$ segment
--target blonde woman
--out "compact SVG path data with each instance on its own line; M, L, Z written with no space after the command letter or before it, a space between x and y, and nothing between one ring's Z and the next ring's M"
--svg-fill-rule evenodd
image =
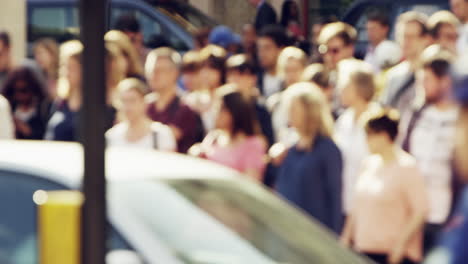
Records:
M146 114L145 94L147 90L146 85L141 81L135 78L129 78L120 82L117 87L119 97L118 101L119 105L119 110L123 117L123 121L116 125L106 132L106 139L109 146L115 146L136 147L169 151L175 151L177 147L176 141L170 127L158 122L153 122Z
M300 81L307 62L307 56L301 49L291 46L283 49L278 57L277 66L277 72L282 81L283 90L292 85ZM289 137L288 128L288 112L287 108L282 100L282 92L278 92L267 99L267 106L272 113L272 123L277 142L278 141L283 141L284 139Z
M298 83L288 88L286 94L288 99L290 123L299 136L297 143L289 149L284 160L280 166L276 186L277 191L285 198L302 209L310 215L336 233L340 233L342 226L342 201L341 197L342 179L342 157L338 148L331 138L333 120L325 96L317 86L310 83Z
M64 67L61 71L61 81L58 90L60 98L55 104L53 108L53 113L47 125L45 139L49 140L70 141L75 141L78 139L75 132L78 121L78 111L80 110L82 103L82 92L81 88L82 74L82 65L81 63L83 46L79 40L72 40L61 45L60 50L61 58L60 56L61 67Z
M143 66L139 58L138 53L128 36L124 33L120 31L116 30L111 30L105 34L105 41L108 43L112 43L118 46L122 53L125 59L119 63L123 63L122 68L123 66L125 77L133 77L138 78L143 80Z
M47 84L48 92L52 99L56 99L57 95L57 86L59 63L59 47L56 41L52 39L48 38L44 38L39 40L34 44L34 48L33 50L34 54L34 58L42 70L46 78Z

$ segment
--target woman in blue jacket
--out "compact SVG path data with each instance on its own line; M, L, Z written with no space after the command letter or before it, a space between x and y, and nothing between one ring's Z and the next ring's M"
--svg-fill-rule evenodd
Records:
M332 124L333 120L325 97L319 88L309 83L298 83L288 88L284 99L290 102L289 122L296 131L299 137L298 142L290 148L280 168L276 188L281 195L336 233L340 234L343 222L341 190L342 186L342 157L338 148L331 138Z

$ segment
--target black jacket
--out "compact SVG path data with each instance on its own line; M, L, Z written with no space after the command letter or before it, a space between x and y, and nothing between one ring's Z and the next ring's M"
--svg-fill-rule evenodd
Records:
M258 8L255 20L255 27L257 32L260 32L261 30L264 26L277 23L277 16L275 11L272 6L269 3L265 2Z

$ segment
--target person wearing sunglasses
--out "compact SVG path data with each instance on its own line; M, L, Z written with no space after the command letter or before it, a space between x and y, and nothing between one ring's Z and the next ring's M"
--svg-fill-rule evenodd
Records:
M335 70L337 66L340 61L345 59L352 58L354 54L355 48L355 44L357 37L357 33L355 29L351 26L345 23L341 22L334 22L326 25L322 30L318 38L319 46L319 51L323 58L324 63L328 70Z

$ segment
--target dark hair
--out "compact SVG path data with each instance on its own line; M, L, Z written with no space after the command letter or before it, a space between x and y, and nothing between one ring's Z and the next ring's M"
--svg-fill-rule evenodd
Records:
M399 121L400 120L398 111L394 109L382 109L374 113L371 113L366 123L365 128L367 133L378 133L382 132L386 133L393 142L394 142L398 135L398 131Z
M387 13L382 10L373 10L368 13L367 18L368 21L378 22L379 24L388 28L390 28L390 21L388 16Z
M185 53L182 59L182 63L181 70L184 73L197 72L201 67L201 62L200 53L197 51L192 50Z
M10 38L9 33L5 31L1 31L0 34L0 42L2 42L6 47L10 47Z
M277 25L268 25L264 27L263 27L261 31L259 33L258 38L262 37L265 38L270 38L275 43L277 47L283 47L288 46L290 41L285 30L283 26Z
M209 36L211 32L211 28L205 27L204 27L194 31L193 35L194 41L200 48L202 48L208 45L209 41Z
M46 92L38 77L31 69L26 66L21 66L16 68L9 73L7 78L4 84L3 91L3 95L7 98L10 103L12 108L16 108L16 103L14 98L15 92L15 87L17 82L22 81L26 83L26 88L30 90L33 96L37 98L39 102L41 102L48 97Z
M227 72L234 71L238 71L243 74L257 75L258 71L258 70L255 64L251 58L245 54L238 54L233 56L232 56L227 60L226 64L226 68Z
M232 134L242 132L249 136L255 135L257 131L256 126L257 122L255 118L254 110L252 106L245 97L243 97L241 93L236 90L236 85L232 84L229 84L219 88L219 94L222 101L222 106L231 114L232 118Z
M281 10L281 18L280 23L283 27L287 27L289 22L291 21L295 21L299 22L299 7L298 7L296 2L292 0L286 0L285 2L284 0ZM293 6L297 6L296 7L298 13L296 16L292 16L291 13Z
M425 49L421 56L421 66L425 69L429 69L439 78L446 76L450 74L451 67L453 60L453 56L451 52L443 48L439 45L432 45Z
M225 84L226 75L226 71L225 64L227 56L226 50L225 49L221 47L216 45L210 44L202 49L200 52L200 58L201 64L202 66L206 66L210 68L218 70L221 74L221 84Z
M134 15L130 14L125 14L120 16L119 16L115 24L115 29L125 32L131 32L136 33L140 32L140 24Z

